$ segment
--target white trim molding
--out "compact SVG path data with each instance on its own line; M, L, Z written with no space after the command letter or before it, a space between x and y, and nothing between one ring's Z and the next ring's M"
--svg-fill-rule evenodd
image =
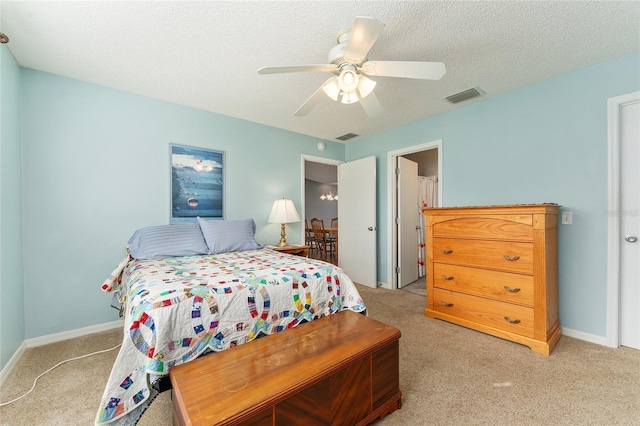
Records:
M568 329L562 326L562 334L567 337L570 337L585 341L596 344L604 346L608 346L606 337L599 336L586 333L576 330Z
M0 385L1 387L14 368L26 349L84 336L96 333L124 327L124 319L68 331L47 335L25 340L22 343L9 361L5 366L0 373Z
M3 386L5 381L11 373L15 367L20 358L27 348L27 344L23 341L22 343L14 354L5 366L0 373L0 387Z
M57 342L101 332L124 327L124 319L96 325L95 325L53 334L38 337L25 340L26 347L31 348Z
M606 346L615 348L619 347L620 281L619 272L620 262L620 217L619 213L620 205L620 109L627 104L640 101L640 91L608 99L608 219L608 244L607 267L607 327Z

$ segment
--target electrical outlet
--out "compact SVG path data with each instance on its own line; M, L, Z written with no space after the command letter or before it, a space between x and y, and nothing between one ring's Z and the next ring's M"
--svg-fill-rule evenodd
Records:
M561 223L567 225L571 225L573 222L573 213L571 212L562 212L561 219Z

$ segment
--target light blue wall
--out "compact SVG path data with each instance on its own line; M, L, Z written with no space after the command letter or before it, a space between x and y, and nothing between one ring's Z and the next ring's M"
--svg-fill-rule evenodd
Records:
M2 226L2 323L10 313L12 338L2 336L2 367L21 340L116 320L116 311L108 307L110 297L98 288L124 254L123 246L137 227L169 222L169 142L225 150L227 154L226 218L254 217L258 226L256 238L264 244L279 240L279 226L265 223L273 200L282 196L291 197L300 210L301 180L301 154L315 155L318 139L19 67L3 48L2 83L2 206L0 219ZM378 279L386 280L387 197L386 152L442 138L443 142L443 205L557 202L574 213L574 226L560 226L560 313L562 326L600 336L605 335L606 283L607 170L606 99L640 89L640 52L622 57L346 145L327 143L326 158L352 160L375 154L378 158ZM5 228L19 229L20 207L5 203L5 193L23 199L23 238L5 239ZM11 286L5 286L7 245L24 267L24 302L21 285L23 269L11 263ZM288 241L299 242L300 224L288 227ZM5 97L8 83L21 84L21 92ZM20 149L18 140L21 127L23 168L19 167ZM8 121L12 137L4 141ZM24 259L16 248L24 244ZM5 169L6 158L15 160ZM21 117L16 103L22 102Z
M621 57L417 122L348 144L346 150L346 161L376 155L378 171L378 280L387 281L387 238L389 219L387 215L387 152L435 140L442 139L443 206L455 206L553 202L563 205L562 211L573 211L573 225L559 225L559 297L561 326L598 336L606 336L607 249L607 98L640 90L640 51Z
M25 339L25 320L23 284L22 204L20 125L20 68L6 45L0 45L0 219L0 371L6 365Z
M318 156L316 147L319 140L298 134L28 69L22 69L24 176L23 180L26 317L26 337L30 338L116 320L117 312L109 307L111 296L101 291L100 286L124 255L124 246L135 229L146 226L169 223L169 143L176 143L226 151L226 219L254 218L257 224L256 241L274 245L279 239L280 225L266 223L273 201L284 196L293 200L301 212L301 154ZM344 145L325 141L328 147L322 154L327 158L343 160ZM301 223L287 226L288 241L300 244Z

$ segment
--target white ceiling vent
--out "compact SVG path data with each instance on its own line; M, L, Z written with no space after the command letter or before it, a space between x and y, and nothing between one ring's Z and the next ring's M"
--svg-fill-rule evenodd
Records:
M337 140L346 141L353 138L358 137L359 135L352 133L348 133L346 134L345 134L336 138Z
M463 91L449 96L445 98L450 102L454 104L462 102L484 95L486 93L478 87L473 88L469 89Z

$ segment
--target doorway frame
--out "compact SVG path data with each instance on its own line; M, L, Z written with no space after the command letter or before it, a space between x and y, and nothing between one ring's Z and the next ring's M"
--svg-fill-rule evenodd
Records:
M606 347L619 348L620 326L620 246L621 242L620 233L620 144L620 109L628 104L640 101L640 91L634 92L608 99L608 237L607 264L607 324Z
M387 282L389 287L386 288L397 290L397 274L395 274L397 259L394 255L394 250L397 250L398 241L396 227L394 221L394 210L397 203L396 178L395 174L396 162L396 157L433 149L438 149L438 183L437 206L441 206L442 198L442 177L443 171L442 164L443 148L442 139L432 141L387 152L387 165L388 187L387 194L389 194L388 198L387 209L388 220L387 239L390 243L387 246Z
M306 174L306 161L324 164L337 166L344 163L346 161L332 159L323 157L319 157L306 154L301 154L301 196L300 198L301 220L304 220L306 217L306 186L305 182ZM305 242L305 228L303 225L301 228L301 241Z

